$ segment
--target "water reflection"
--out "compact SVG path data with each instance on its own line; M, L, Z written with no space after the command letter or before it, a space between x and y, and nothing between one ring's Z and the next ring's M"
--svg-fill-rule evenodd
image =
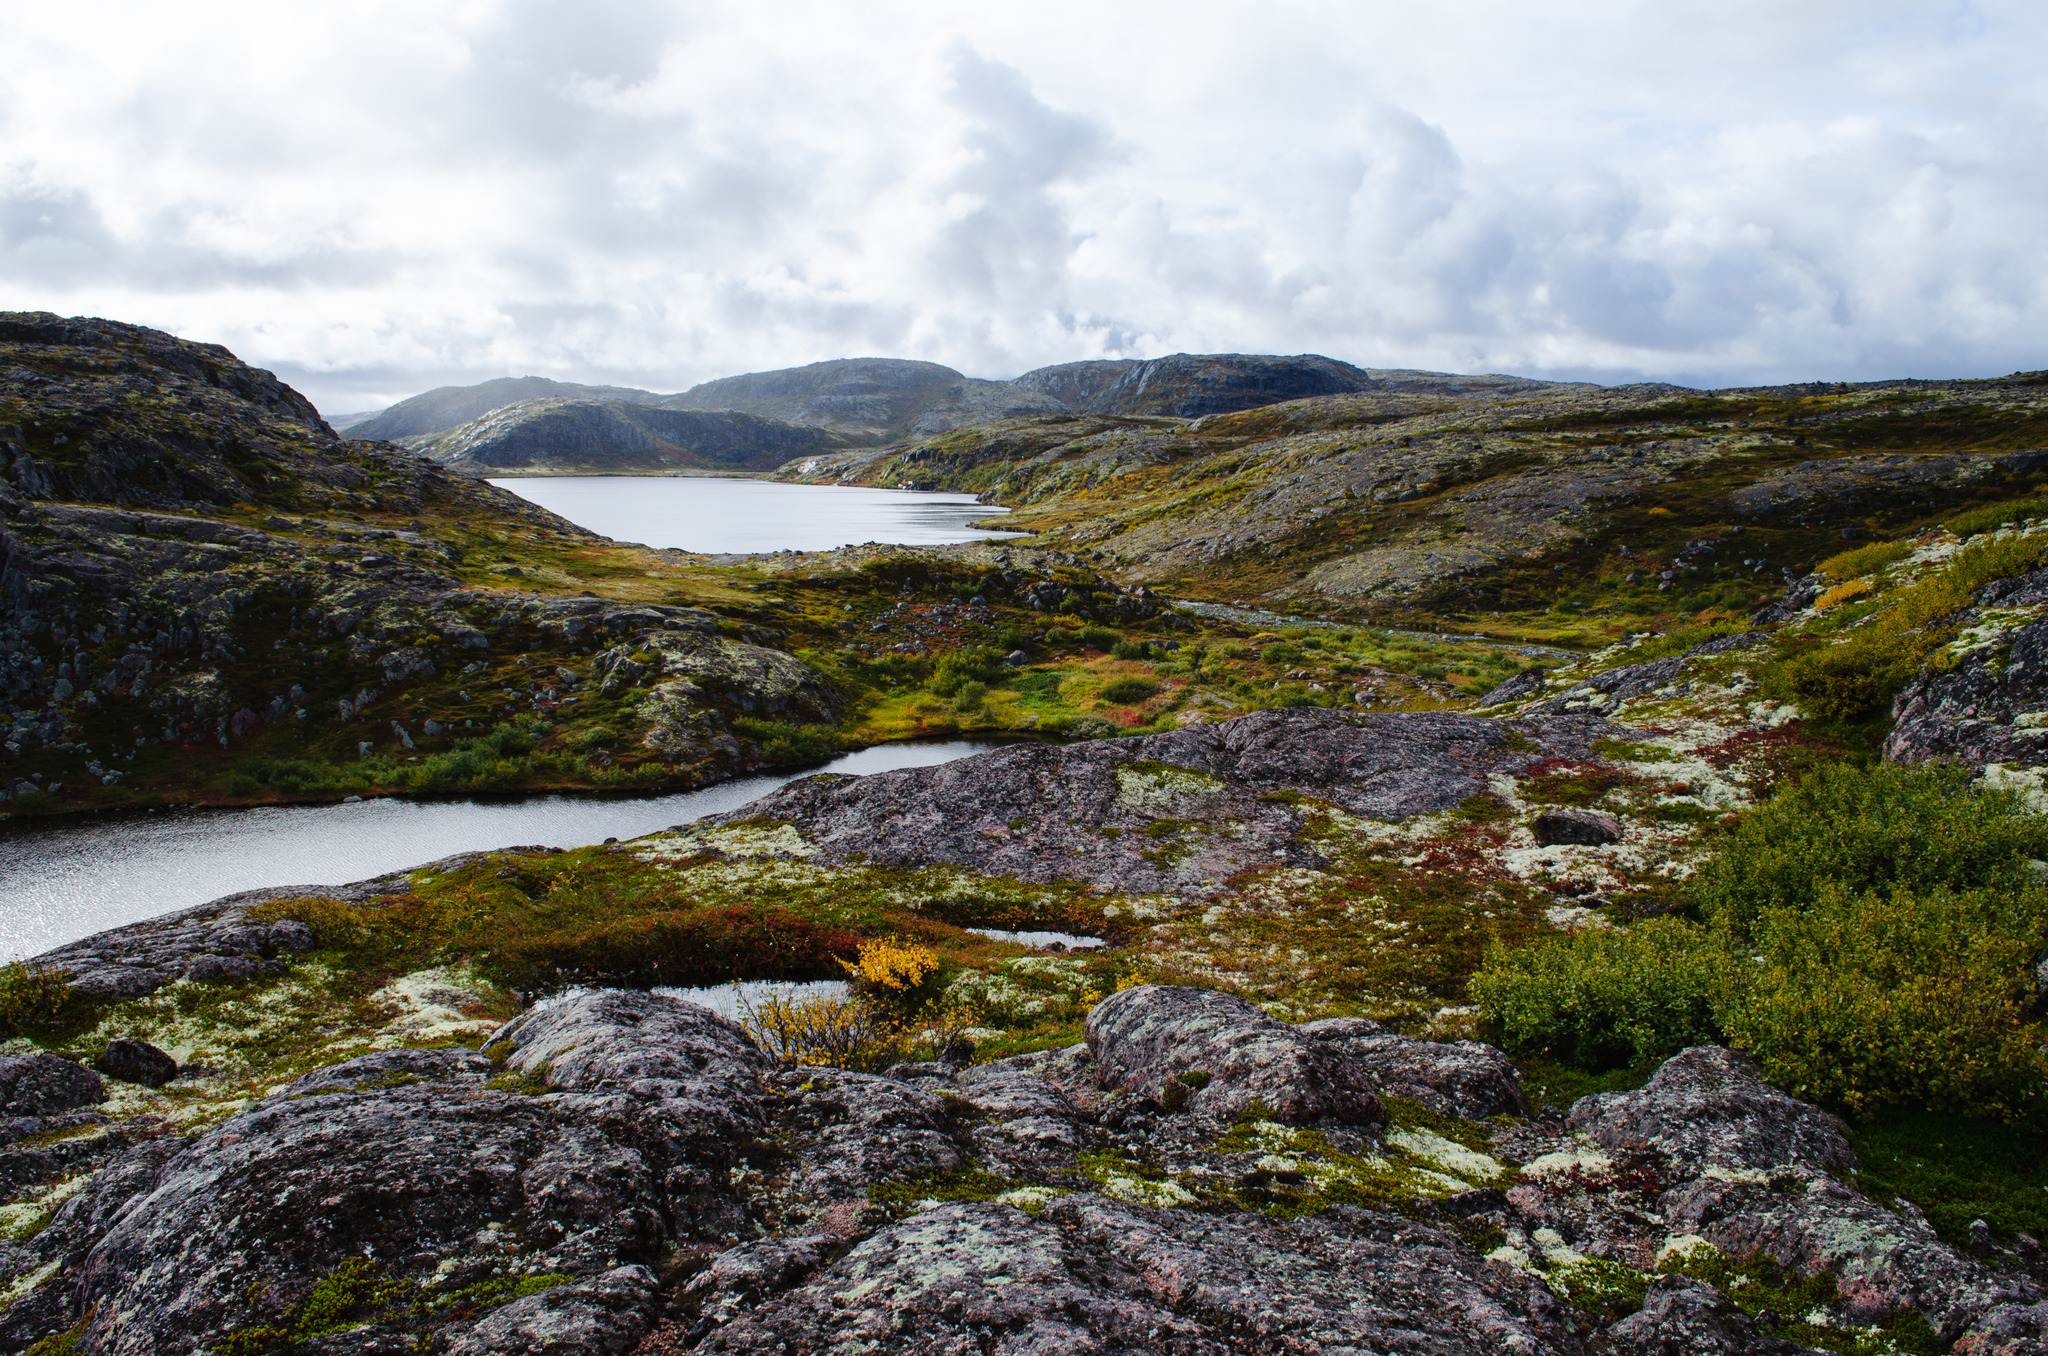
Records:
M119 819L71 818L48 824L15 821L0 831L0 958L15 960L92 934L248 889L299 884L339 884L403 869L460 852L520 845L573 847L635 836L744 805L796 777L826 771L861 774L948 762L998 745L973 741L878 746L802 772L754 777L684 793L646 798L539 797L491 802L380 799L340 805L168 811Z

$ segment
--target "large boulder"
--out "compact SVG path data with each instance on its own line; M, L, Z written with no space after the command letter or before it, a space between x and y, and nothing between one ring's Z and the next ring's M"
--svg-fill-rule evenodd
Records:
M133 1038L123 1037L112 1040L98 1062L99 1071L119 1081L151 1087L159 1087L176 1076L178 1069L177 1061L166 1052L147 1042Z
M502 1353L544 1353L548 1356L625 1356L659 1316L663 1301L655 1275L644 1266L620 1266L583 1282L561 1286L504 1305L449 1345L448 1356L498 1356Z
M1141 985L1115 993L1091 1010L1086 1023L1087 1043L1099 1067L1102 1084L1165 1105L1171 1087L1195 1090L1172 1095L1191 1112L1220 1117L1240 1115L1261 1104L1280 1120L1298 1122L1327 1117L1355 1124L1383 1120L1384 1108L1359 1068L1326 1044L1272 1018L1242 999L1213 991L1181 987Z

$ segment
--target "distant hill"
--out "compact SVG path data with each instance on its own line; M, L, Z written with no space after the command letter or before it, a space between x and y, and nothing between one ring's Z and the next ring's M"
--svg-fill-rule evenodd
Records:
M702 410L731 409L788 422L825 427L857 443L876 445L912 435L924 436L991 419L1062 411L1063 404L1012 383L972 379L951 368L930 362L858 357L718 379L658 401L664 407Z
M1181 354L1150 360L1092 360L1038 368L1010 381L972 378L939 363L871 357L843 359L716 379L675 394L557 382L540 377L502 378L471 386L437 388L373 414L343 415L330 422L348 439L433 440L432 455L452 465L507 468L585 464L632 470L642 453L651 458L644 469L694 465L754 464L782 446L795 447L790 456L849 447L877 447L1008 419L1075 413L1125 417L1197 418L1317 396L1375 393L1491 394L1546 385L1513 377L1470 377L1410 371L1375 373L1320 355ZM674 425L650 423L629 410L749 414L766 425ZM766 426L815 428L831 435L827 443L807 443ZM568 440L556 448L538 441L554 435Z
M546 398L497 409L458 428L412 443L414 449L453 469L483 476L499 470L590 472L695 469L754 471L772 469L791 459L843 448L845 441L829 430L780 422L740 412L679 410L620 402Z
M654 393L634 388L581 385L532 376L494 379L475 385L437 388L398 403L378 413L337 428L352 440L399 440L436 434L459 427L498 409L542 398L601 400L642 403L658 399Z
M1182 353L1154 360L1088 361L1036 369L1017 378L1013 384L1048 395L1074 411L1112 415L1192 417L1231 412L1306 397L1370 392L1381 386L1367 371L1320 355L1276 356L1232 354L1197 355Z

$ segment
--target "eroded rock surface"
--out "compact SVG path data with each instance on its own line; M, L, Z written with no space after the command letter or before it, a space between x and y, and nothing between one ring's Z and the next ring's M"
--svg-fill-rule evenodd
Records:
M1361 1070L1328 1045L1268 1016L1240 998L1205 990L1142 984L1110 996L1089 1012L1086 1040L1105 1084L1154 1102L1165 1103L1174 1084L1185 1090L1175 1099L1195 1113L1229 1118L1261 1104L1284 1121L1307 1121L1325 1117L1346 1122L1373 1122L1385 1112Z
M716 1332L702 1346L711 1352L819 1353L833 1351L1072 1353L1126 1350L1206 1356L1250 1349L1279 1353L1427 1352L1440 1356L1501 1352L1560 1353L1580 1350L1549 1293L1530 1279L1478 1260L1452 1237L1397 1216L1343 1206L1310 1220L1283 1222L1254 1215L1222 1218L1144 1207L1080 1193L1055 1200L1035 1216L996 1203L950 1205L922 1213L869 1237L815 1278Z
M816 861L839 864L859 852L868 863L892 866L955 865L1029 881L1068 879L1129 891L1210 891L1251 861L1311 867L1321 860L1300 838L1302 811L1289 796L1315 796L1353 815L1391 821L1447 811L1487 789L1490 774L1518 772L1547 758L1595 759L1589 743L1614 735L1608 723L1585 714L1526 721L1497 721L1441 712L1347 715L1309 708L1256 712L1232 721L1130 740L1010 747L956 763L855 777L817 776L792 783L739 811L705 820L701 825L778 820L792 824ZM1171 819L1175 852L1161 852L1158 839L1135 835Z

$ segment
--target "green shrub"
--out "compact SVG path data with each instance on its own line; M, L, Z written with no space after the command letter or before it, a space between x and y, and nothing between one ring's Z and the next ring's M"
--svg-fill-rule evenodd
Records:
M1967 537L2012 524L2048 515L2048 501L2036 499L1987 505L1965 511L1947 520L1944 526L1958 537Z
M1905 559L1913 553L1914 547L1909 541L1877 543L1840 553L1822 562L1816 571L1837 582L1874 574Z
M33 962L16 961L0 968L0 1036L11 1037L45 1029L63 1014L71 998L70 975L62 969Z
M1155 657L1156 648L1152 643L1126 640L1118 640L1110 646L1111 657L1121 660L1143 660Z
M1860 1116L1884 1107L1905 1105L2017 1119L2042 1108L2048 1087L2048 1058L2037 1047L2039 1034L2024 1017L2032 995L2031 963L2048 937L2048 899L2038 892L1913 893L1901 884L1890 892L1855 895L1829 883L1811 906L1769 908L1751 923L1760 962L1746 983L1724 995L1720 1016L1731 1043L1755 1053L1771 1081L1804 1098Z
M1741 934L1769 908L1804 907L1817 900L1824 884L1832 883L1853 894L1902 886L1912 891L2024 890L2033 882L2029 860L2048 856L2048 818L2031 812L2014 793L1973 787L1968 770L1936 765L1901 767L1887 764L1865 769L1843 766L1826 767L1743 816L1724 845L1694 875L1690 894L1703 913Z
M1134 676L1128 676L1113 680L1101 689L1099 695L1104 702L1117 705L1130 705L1144 700L1161 691L1161 685L1151 680Z
M999 680L1008 670L1003 654L992 647L971 647L943 656L937 663L929 687L936 694L943 697L955 696L963 684L972 681L987 683Z
M1274 664L1294 663L1302 660L1303 652L1295 645L1284 643L1275 643L1266 646L1260 654L1265 663Z
M1922 662L1955 635L1955 620L1985 583L2027 572L2037 566L2048 549L2048 537L2000 539L1959 551L1946 569L1905 589L1883 611L1840 637L1822 643L1791 641L1765 673L1761 686L1764 696L1796 702L1807 719L1829 722L1854 721L1877 713L1918 669ZM1843 568L1862 552L1849 552L1823 564L1822 569Z
M988 688L987 684L978 680L968 680L960 685L955 697L954 706L956 713L967 714L983 711Z
M1469 990L1510 1051L1530 1054L1591 1072L1621 1068L1667 1056L1691 1045L1719 1042L1722 1033L1714 1017L1714 1004L1734 979L1726 954L1708 931L1678 919L1649 919L1624 932L1589 928L1512 952L1495 945Z
M828 760L849 748L852 744L835 727L741 717L732 726L738 733L759 743L764 758L774 767L801 766Z
M1117 632L1096 624L1089 624L1079 629L1077 639L1081 645L1106 651L1110 650L1122 638Z

